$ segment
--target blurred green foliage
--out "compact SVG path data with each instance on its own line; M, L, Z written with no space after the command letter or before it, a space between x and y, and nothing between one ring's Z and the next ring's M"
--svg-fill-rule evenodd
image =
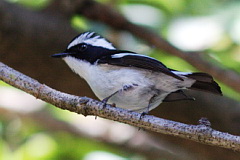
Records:
M42 9L42 8L47 6L51 1L49 0L5 0L11 2L11 3L15 3L20 5L24 5L22 6L32 9Z
M154 20L159 22L154 23L144 24L144 20L149 18L143 17L146 10L140 10L137 14L143 21L139 22L135 21L133 22L154 29L156 33L161 33L167 40L169 32L171 32L170 27L173 22L181 18L197 18L202 16L209 17L220 16L222 32L220 38L212 45L208 48L204 48L206 59L219 66L229 68L239 73L240 71L240 46L239 48L240 38L240 27L233 33L233 29L240 25L240 15L239 17L240 3L238 0L154 0L97 0L98 2L108 4L117 8L120 12L124 12L124 7L130 10L127 15L123 13L129 19L134 13L131 7L136 5L147 6L159 11L159 15L154 15L156 16ZM109 146L99 142L93 141L89 139L76 137L64 132L47 132L40 126L30 120L25 120L23 125L21 118L15 117L0 117L0 159L9 160L55 159L62 160L66 159L71 160L82 159L90 153L97 150L109 152L120 155L129 159L133 155L128 155L128 153L123 153ZM155 49L146 46L143 42L130 36L124 32L117 34L113 34L118 40L116 45L122 48L132 48L132 50L147 54L160 60L169 67L175 69L183 71L196 71L196 69L183 60L179 58ZM92 30L113 39L117 39L110 34L115 32L107 26L99 23L90 21L80 15L73 16L71 22L75 30ZM7 0L7 1L25 6L32 9L41 9L47 6L51 2L48 0ZM57 110L52 107L47 107L49 112L58 119L69 119L70 117L65 111ZM240 95L222 83L221 85L224 95L239 100ZM4 83L0 82L0 86L8 86Z

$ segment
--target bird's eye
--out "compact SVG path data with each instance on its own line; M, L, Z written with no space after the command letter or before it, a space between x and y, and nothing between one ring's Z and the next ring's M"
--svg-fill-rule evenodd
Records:
M87 49L87 45L85 44L80 45L78 48L80 51L85 51Z

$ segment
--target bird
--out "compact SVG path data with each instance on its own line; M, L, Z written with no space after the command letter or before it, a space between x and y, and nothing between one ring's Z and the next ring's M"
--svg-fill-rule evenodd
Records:
M61 53L53 54L52 57L57 58L62 58L72 70L86 81L94 93L104 104L111 103L117 107L141 113L142 115L146 115L153 109L159 106L163 102L170 102L184 100L194 100L194 98L187 95L184 91L188 89L203 91L219 95L223 95L220 87L214 80L212 76L206 73L198 72L182 72L169 68L158 60L146 55L140 54L130 51L117 49L110 41L98 34L92 31L88 31L78 35L70 41L65 51Z

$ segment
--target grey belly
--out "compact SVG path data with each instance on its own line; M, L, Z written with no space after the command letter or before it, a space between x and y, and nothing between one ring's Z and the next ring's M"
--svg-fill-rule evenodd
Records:
M150 107L150 110L153 109L158 106L167 95L166 92L162 92L152 87L148 87L139 85L138 86L134 86L133 89L127 90L126 91L122 90L120 91L115 95L109 99L108 103L115 103L117 107L133 111L141 112L146 111L148 106ZM113 93L117 91L117 89L110 89L103 93L95 93L98 97L101 100L107 97ZM154 95L155 96L154 101L149 104L151 99Z

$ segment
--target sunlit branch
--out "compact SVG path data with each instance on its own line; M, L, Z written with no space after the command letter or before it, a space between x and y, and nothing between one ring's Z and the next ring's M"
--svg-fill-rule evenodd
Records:
M97 116L108 119L128 124L137 127L156 132L175 136L187 139L206 144L231 149L236 151L240 151L240 136L236 136L226 133L217 131L213 129L208 125L210 124L207 120L203 121L198 125L190 125L159 118L153 116L147 115L140 119L141 114L139 113L129 111L109 105L103 108L103 104L99 101L90 98L84 97L80 97L60 92L53 89L11 68L0 62L0 79L5 82L30 94L40 99L56 106L56 107L87 116L90 115Z

